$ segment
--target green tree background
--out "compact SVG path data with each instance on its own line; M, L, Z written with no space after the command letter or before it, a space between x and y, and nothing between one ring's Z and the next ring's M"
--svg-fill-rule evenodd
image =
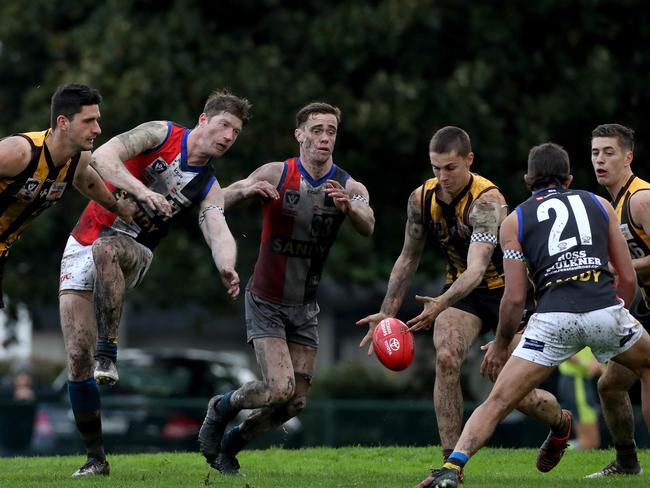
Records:
M637 130L636 173L645 177L646 142L650 129L647 113L650 103L646 79L650 66L650 7L642 0L509 1L431 0L368 0L356 2L312 0L108 0L101 2L86 0L4 0L0 5L0 135L47 128L50 95L59 83L79 81L98 87L103 95L101 142L146 120L170 119L192 127L209 92L225 86L254 104L254 118L229 153L215 163L222 186L245 176L263 162L285 159L297 153L293 133L295 112L308 101L323 100L340 106L344 114L334 160L369 188L378 223L373 240L359 238L346 227L325 270L339 282L368 284L385 281L401 247L407 195L431 174L426 146L433 131L446 124L460 125L470 133L476 155L474 170L497 182L513 205L526 196L521 180L529 147L550 140L562 144L572 157L576 185L603 193L595 183L589 160L590 131L601 122L621 122ZM148 278L131 297L136 306L172 306L194 300L223 311L227 301L195 221L181 224L158 250ZM56 303L59 260L68 234L86 202L72 191L62 204L39 219L14 248L6 270L5 290L31 306ZM251 272L259 240L259 207L254 205L234 211L228 219L240 246L239 269L244 281ZM433 252L422 266L424 276L437 276L442 266Z

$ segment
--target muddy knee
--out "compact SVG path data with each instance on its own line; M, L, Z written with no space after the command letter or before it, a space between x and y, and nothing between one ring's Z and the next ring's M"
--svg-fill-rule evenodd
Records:
M287 414L289 418L295 417L301 413L305 409L307 402L306 396L298 396L300 397L295 397L287 403L286 408Z
M76 381L81 381L89 378L93 376L94 364L93 351L77 349L78 350L70 350L68 353L67 365L68 363L68 375L71 380Z
M281 424L300 414L305 408L307 402L305 396L295 396L286 403L282 405L277 406L272 409L271 418L274 424L280 425Z
M99 238L93 243L92 247L93 259L96 269L101 270L114 265L117 263L117 249L112 244L110 239L104 238Z
M437 375L452 376L459 376L462 363L462 359L448 348L441 348L436 351L436 371Z

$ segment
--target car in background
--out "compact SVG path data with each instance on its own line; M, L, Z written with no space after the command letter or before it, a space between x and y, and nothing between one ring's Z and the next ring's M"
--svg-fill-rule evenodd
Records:
M115 386L100 386L102 409L102 423L105 446L109 453L130 452L198 451L197 435L203 420L208 401L214 395L224 393L256 378L244 353L217 352L182 348L153 348L149 349L125 349L120 351L117 364L120 380ZM67 395L67 370L63 370L52 385L58 393L54 400L38 404L31 444L31 453L46 455L80 453L86 452L75 426ZM273 434L257 441L250 447L266 447L270 445L283 445L287 447L300 446L301 424L297 419L291 419ZM245 411L240 414L239 420L243 419Z

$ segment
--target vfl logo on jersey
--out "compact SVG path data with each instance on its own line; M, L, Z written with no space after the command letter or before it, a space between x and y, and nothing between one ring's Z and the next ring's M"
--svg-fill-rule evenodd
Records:
M168 166L166 162L162 159L159 158L153 162L152 167L153 171L157 174L160 174L167 170Z
M300 200L300 193L292 190L287 190L284 195L283 208L290 209L294 209L298 204Z
M28 178L22 188L15 195L18 200L29 201L35 199L36 191L42 182L39 180L32 178Z
M67 182L54 182L51 186L46 196L46 200L52 201L55 200L59 200L62 196L67 186Z

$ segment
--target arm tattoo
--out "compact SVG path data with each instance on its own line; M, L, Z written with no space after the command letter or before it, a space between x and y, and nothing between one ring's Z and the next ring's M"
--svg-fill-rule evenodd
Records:
M422 211L412 195L408 202L407 215L407 232L410 237L417 240L422 240L425 236L425 227L423 223Z
M219 211L222 215L224 215L224 211L223 207L212 204L208 204L200 211L198 221L200 227L204 222L206 217L207 212L212 211L210 210L215 210Z
M162 143L167 133L167 128L156 122L147 122L131 130L116 136L119 141L123 144L126 149L128 154L128 158L132 158L147 149L151 149Z
M470 224L473 230L472 240L480 242L492 242L496 245L496 237L498 232L498 228L503 218L503 213L504 205L497 202L476 202L473 207L469 217ZM483 240L486 238L478 236L494 236L494 241L490 240ZM475 234L477 237L473 238Z

